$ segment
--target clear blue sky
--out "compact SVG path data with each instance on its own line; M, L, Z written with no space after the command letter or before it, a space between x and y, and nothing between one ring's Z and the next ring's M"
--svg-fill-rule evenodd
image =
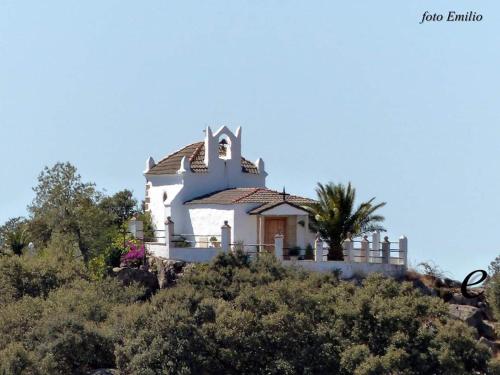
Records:
M268 186L314 197L315 182L353 182L362 200L374 196L388 203L383 211L391 237L407 234L411 261L433 260L458 279L477 268L485 268L500 251L500 178L499 167L500 7L497 1L263 1L56 1L4 1L0 1L0 180L0 223L13 216L24 215L40 169L57 161L71 161L85 178L111 193L130 187L139 199L143 199L143 166L149 154L157 159L192 141L202 140L205 125L243 126L243 154L252 160L263 157L269 172ZM458 24L444 23L418 25L424 11L440 12L476 10L484 15L483 23Z

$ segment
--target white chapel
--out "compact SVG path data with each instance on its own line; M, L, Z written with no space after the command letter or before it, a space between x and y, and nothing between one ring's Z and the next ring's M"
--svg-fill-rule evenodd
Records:
M205 139L188 145L170 154L157 162L151 157L147 160L144 175L146 179L146 210L151 213L154 227L159 230L165 227L165 221L169 220L175 223L175 233L195 243L206 243L215 235L220 233L222 224L226 222L231 227L231 240L248 245L272 244L277 233L284 235L284 249L297 246L303 248L314 243L315 234L309 230L307 205L315 202L311 199L288 194L266 188L266 172L264 161L260 158L253 163L242 156L242 131L240 126L234 134L225 126L214 132L208 126L205 131Z

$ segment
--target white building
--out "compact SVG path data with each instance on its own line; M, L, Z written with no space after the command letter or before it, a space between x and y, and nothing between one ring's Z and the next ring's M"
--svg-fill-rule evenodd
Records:
M247 246L274 244L275 234L283 234L283 249L286 256L288 248L297 246L303 249L308 245L314 246L315 234L309 230L308 213L304 207L314 201L308 198L291 195L268 189L266 185L266 172L263 160L259 158L254 164L242 156L241 127L234 134L225 126L213 133L209 126L205 132L205 139L186 146L162 159L157 163L150 157L147 162L144 174L146 178L146 210L151 213L154 226L159 234L165 227L165 221L170 217L174 224L176 238L184 238L194 247L210 247L213 236L220 240L221 226L226 221L231 228L231 240L236 243L243 243Z

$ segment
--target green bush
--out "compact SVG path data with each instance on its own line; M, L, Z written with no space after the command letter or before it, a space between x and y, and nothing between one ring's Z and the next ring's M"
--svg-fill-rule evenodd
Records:
M0 316L0 374L83 374L101 367L118 368L123 374L258 374L314 374L327 373L350 374L481 374L494 373L498 367L487 348L477 342L472 331L462 323L448 318L446 305L438 298L422 295L408 283L403 283L378 275L371 275L359 286L338 279L334 274L311 273L298 269L284 267L269 254L262 254L253 262L242 252L219 256L211 263L188 267L175 287L161 290L148 301L142 301L143 290L135 286L125 287L114 278L90 279L74 264L47 254L29 259L25 256L0 259L0 267L4 272L3 280L10 297L4 299Z
M49 257L37 257L23 256L21 257L4 257L0 258L0 305L6 303L16 300L25 296L47 296L50 291L70 281L83 276L84 272L83 265L70 261L49 259Z
M486 294L487 300L497 320L500 319L500 273L495 273L488 282L486 286Z
M418 374L424 373L447 374L486 373L491 354L488 349L478 344L471 330L462 323L448 320L446 307L438 298L423 296L408 284L402 283L375 274L366 279L361 288L346 282L339 282L334 276L311 274L283 267L270 257L261 256L256 263L249 262L242 254L221 256L209 266L197 267L187 274L174 289L160 291L142 310L133 309L134 320L127 330L122 328L123 340L116 350L117 365L124 373L147 374L180 373L290 373L386 374L391 373Z
M12 257L0 259L0 267L4 283L10 286L10 298L3 298L0 317L0 364L1 374L79 374L95 368L114 366L115 334L106 321L115 309L124 309L126 305L134 304L143 294L143 289L135 286L123 287L119 281L112 279L88 281L82 273L71 271L71 264L53 262L55 259L45 254L44 258Z
M18 342L14 342L6 347L6 348L0 351L0 375L34 375L41 374L35 364L33 357L32 359L32 354L27 351L22 344Z

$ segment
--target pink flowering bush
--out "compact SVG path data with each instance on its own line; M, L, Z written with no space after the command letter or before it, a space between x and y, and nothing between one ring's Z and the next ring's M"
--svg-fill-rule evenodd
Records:
M139 266L142 262L144 258L145 254L145 249L143 243L138 249L138 245L130 241L126 245L126 250L128 250L121 258L122 263L124 263L129 266Z

